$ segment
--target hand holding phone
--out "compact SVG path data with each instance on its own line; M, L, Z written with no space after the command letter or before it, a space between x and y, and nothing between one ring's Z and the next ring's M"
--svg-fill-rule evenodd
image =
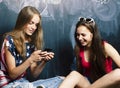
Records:
M51 48L45 48L44 50L43 48L43 53L46 53L44 54L45 56L44 60L47 61L52 60L50 59L54 58L54 53L53 53Z

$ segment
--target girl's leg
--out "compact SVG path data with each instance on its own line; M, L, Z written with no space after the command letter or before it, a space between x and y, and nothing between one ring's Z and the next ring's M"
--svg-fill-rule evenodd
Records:
M120 87L119 84L120 86L120 69L116 69L111 72L105 75L96 81L87 88L120 88ZM119 86L119 87L117 87L115 86Z
M58 88L58 87L61 83L63 81L64 77L60 76L55 76L57 77L54 77L46 79L40 80L42 79L32 82L33 86L36 88L39 86L45 86L42 88Z
M72 71L64 80L59 87L60 88L73 88L77 86L77 88L85 88L89 86L90 84L88 80L86 79L88 78L86 78L76 71Z

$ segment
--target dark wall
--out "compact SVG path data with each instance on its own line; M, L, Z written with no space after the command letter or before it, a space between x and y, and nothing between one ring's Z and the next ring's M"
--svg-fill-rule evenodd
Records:
M11 0L6 0L2 1L2 0L0 2L0 34L2 34L6 32L11 31L15 24L16 19L19 11L20 11L20 9L27 5L31 5L36 7L41 13L42 17L42 26L44 31L44 35L45 47L48 47L53 49L53 52L55 52L55 58L49 62L47 64L45 68L40 76L40 78L45 78L52 77L58 75L67 75L70 71L70 67L72 63L73 59L73 52L74 40L73 36L75 25L79 17L83 16L87 17L91 17L94 18L97 23L100 30L100 32L102 36L102 38L111 43L118 51L120 53L120 27L120 1L118 0L51 0L48 2L44 2L41 0L36 0L36 3L34 0L30 0L26 2L22 0L18 2L12 1L11 3Z

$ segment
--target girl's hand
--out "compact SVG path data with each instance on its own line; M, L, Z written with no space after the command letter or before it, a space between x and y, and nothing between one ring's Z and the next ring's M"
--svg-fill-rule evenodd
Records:
M44 59L47 54L45 53L47 52L42 52L41 50L37 50L35 51L30 55L29 59L30 63L41 61Z
M54 58L54 53L53 52L49 52L43 51L47 53L46 54L44 60L47 61L52 60L50 59Z
M31 54L29 58L30 64L31 64L34 62L44 61L42 60L47 61L48 61L52 59L53 57L54 59L54 53L52 52L43 51L39 50L34 51L32 54Z

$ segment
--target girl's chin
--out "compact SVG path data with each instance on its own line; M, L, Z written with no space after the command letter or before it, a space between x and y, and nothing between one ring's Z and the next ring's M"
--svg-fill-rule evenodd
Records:
M87 45L84 43L80 45L85 46Z
M31 36L33 34L31 33L27 33L28 36Z

